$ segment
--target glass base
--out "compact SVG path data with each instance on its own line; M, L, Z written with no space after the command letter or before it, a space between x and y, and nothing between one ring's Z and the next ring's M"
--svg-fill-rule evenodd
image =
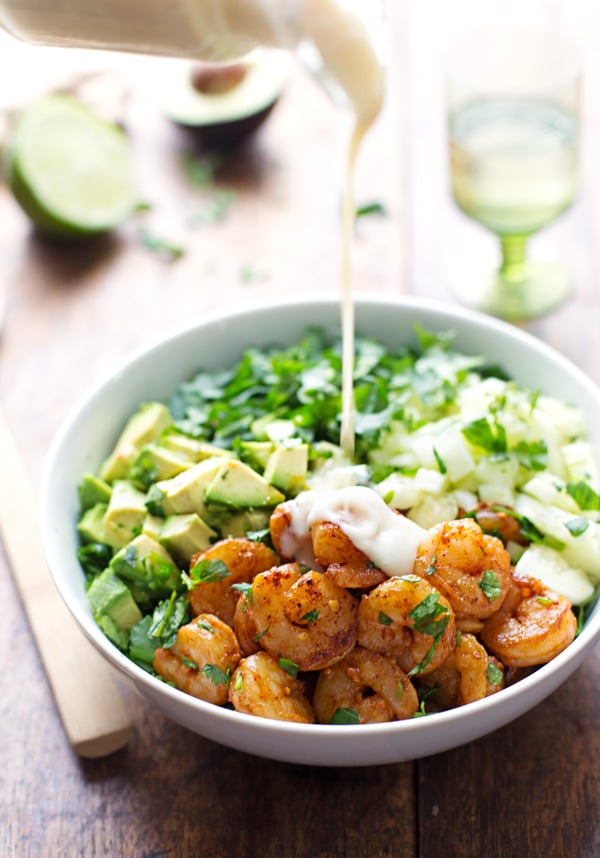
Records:
M454 278L452 285L452 292L459 301L467 306L512 322L527 321L541 317L558 308L571 295L572 285L570 274L564 266L557 262L534 261L527 263L523 278L518 280L507 279L498 272L486 276L472 270L464 271Z

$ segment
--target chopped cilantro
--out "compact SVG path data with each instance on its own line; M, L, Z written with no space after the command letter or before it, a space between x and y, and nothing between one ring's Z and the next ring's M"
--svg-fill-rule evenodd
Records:
M190 567L189 575L183 572L182 577L188 589L192 589L202 583L212 583L220 581L231 575L224 561L219 560L204 558Z
M433 451L440 473L444 476L447 472L447 467L434 445Z
M360 723L358 711L353 709L341 707L335 710L329 721L329 724L336 725L355 725Z
M496 686L501 684L503 680L503 672L497 665L492 662L490 662L487 667L486 672L486 678L490 684Z
M357 207L356 212L356 217L358 218L372 215L387 216L387 211L382 202L374 201Z
M568 494L573 498L581 510L588 511L600 511L600 495L595 492L593 488L583 481L567 483L566 489Z
M503 453L507 451L507 444L505 431L501 424L496 421L490 421L487 417L483 417L469 423L463 427L462 432L466 439L473 445L481 448L489 453Z
M485 570L479 583L479 587L489 601L493 601L499 597L502 591L500 583L497 574L488 569L489 570Z
M254 640L256 642L257 642L263 637L266 635L270 628L268 625L265 629L255 635Z
M199 670L198 665L195 661L190 659L185 656L181 655L181 661L183 665L189 668L195 670Z
M437 591L429 594L408 613L408 617L415 631L425 635L435 637L443 633L449 621L449 612L446 606L439 604L440 595Z
M576 537L582 535L588 528L590 523L588 519L584 517L576 517L565 522L565 527L569 530L572 535Z
M214 629L208 622L201 620L197 620L196 623L197 626L207 631L212 634L214 634L215 630Z
M318 619L319 615L319 610L313 609L305 614L301 617L301 621L305 621L308 625L312 625Z
M298 664L291 660L287 658L279 658L279 666L285 670L291 677L296 678L298 674L299 668Z
M240 583L235 583L231 585L231 588L238 591L246 597L247 603L250 606L252 606L252 583L242 582Z
M224 685L228 686L231 678L231 670L228 666L226 673L217 665L206 663L199 672L212 681L214 685Z
M234 684L233 686L234 690L238 691L242 689L243 685L243 675L242 673L238 671L235 675L235 679Z
M390 626L392 623L392 618L384 612L380 610L378 617L378 623L385 626Z

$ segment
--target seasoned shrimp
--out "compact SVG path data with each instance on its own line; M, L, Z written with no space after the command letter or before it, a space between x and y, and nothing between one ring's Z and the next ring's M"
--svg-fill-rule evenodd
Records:
M284 565L259 574L253 580L251 592L243 596L234 619L237 634L246 643L250 637L274 657L291 659L302 671L317 670L330 665L343 658L356 643L358 604L351 594L339 587L325 575L295 563Z
M442 665L422 678L420 685L433 689L430 698L441 707L445 709L463 705L481 699L498 691L504 686L504 676L503 665L486 651L482 644L472 635L467 633L459 636L454 650Z
M406 675L395 662L384 656L357 646L342 660L320 672L313 697L313 705L318 722L328 724L338 709L356 710L360 724L384 722L409 718L417 711L419 704L417 693Z
M448 600L434 589L428 581L417 576L391 577L362 598L359 607L358 641L361 646L396 660L406 673L426 673L436 668L448 657L455 645L455 626L454 613Z
M294 677L269 654L262 651L241 660L234 673L229 688L229 700L237 711L256 716L277 720L283 720L304 723L313 723L315 719L312 707L305 695L301 681Z
M328 521L315 523L311 529L311 538L315 560L340 587L364 589L373 587L381 583L387 578L386 574L373 565L365 554L354 545L338 524Z
M178 630L175 644L169 648L157 648L154 658L154 670L166 680L172 681L178 689L203 700L220 705L227 702L230 677L241 657L238 642L231 628L216 615L203 613Z
M231 585L251 582L255 575L276 565L278 561L277 555L264 544L241 538L229 538L221 541L193 557L190 565L191 569L206 560L206 581L201 578L194 588L189 592L190 608L192 615L209 612L216 615L229 625L233 627L233 616L240 593ZM221 561L225 566L228 573L225 577L216 580L211 575L210 565L211 561Z
M484 533L476 522L471 519L460 519L442 523L431 529L428 536L418 549L414 569L414 573L426 579L447 598L459 619L466 618L485 619L497 611L502 604L510 586L511 574L511 563L509 555L500 539Z
M506 599L500 610L486 621L480 636L485 647L506 665L517 668L543 664L551 660L566 648L573 640L576 634L577 622L569 601L536 579L514 573L512 586Z

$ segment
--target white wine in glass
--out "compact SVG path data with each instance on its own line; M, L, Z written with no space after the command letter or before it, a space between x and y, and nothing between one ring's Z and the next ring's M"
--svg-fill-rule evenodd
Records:
M492 273L475 272L467 265L458 275L455 290L464 302L502 317L522 320L541 316L560 304L570 292L570 279L563 266L530 260L527 255L527 239L566 210L573 202L578 188L579 96L579 76L571 48L555 37L527 34L489 33L476 35L474 44L457 52L448 69L448 125L451 185L454 200L463 212L499 236L502 255L500 269Z

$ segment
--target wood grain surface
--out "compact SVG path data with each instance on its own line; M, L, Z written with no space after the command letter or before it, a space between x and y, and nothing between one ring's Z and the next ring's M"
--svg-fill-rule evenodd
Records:
M66 738L5 556L0 553L0 857L5 858L113 858L237 858L241 856L317 858L449 858L592 857L600 855L600 661L597 650L558 691L516 722L466 747L411 763L359 769L330 769L285 765L234 752L203 739L166 720L126 687L122 688L135 730L128 748L101 760L83 761L73 753ZM218 174L218 185L236 194L224 220L192 227L189 221L212 205L214 193L192 185L182 163L195 152L189 139L164 120L153 99L148 60L27 47L5 37L0 40L0 110L13 107L78 68L108 67L118 82L118 96L104 100L126 125L134 147L141 198L153 206L109 238L88 245L62 246L37 237L5 188L0 188L0 286L6 299L6 319L0 342L0 399L32 483L38 486L51 438L80 395L111 371L123 355L159 334L215 308L254 302L274 295L338 289L340 188L349 122L298 69L284 97L253 143L230 160ZM468 25L518 20L567 32L580 47L586 80L581 194L572 210L543 234L574 269L575 293L568 305L530 327L600 382L600 170L597 156L600 139L600 14L585 0L519 3L409 0L391 4L392 65L385 114L367 141L357 176L358 202L382 201L388 216L366 218L358 225L355 258L356 292L392 295L407 292L453 302L448 278L453 258L472 260L491 246L489 237L455 211L447 191L442 64L444 45ZM182 258L169 262L146 249L138 234L143 226L185 248Z

